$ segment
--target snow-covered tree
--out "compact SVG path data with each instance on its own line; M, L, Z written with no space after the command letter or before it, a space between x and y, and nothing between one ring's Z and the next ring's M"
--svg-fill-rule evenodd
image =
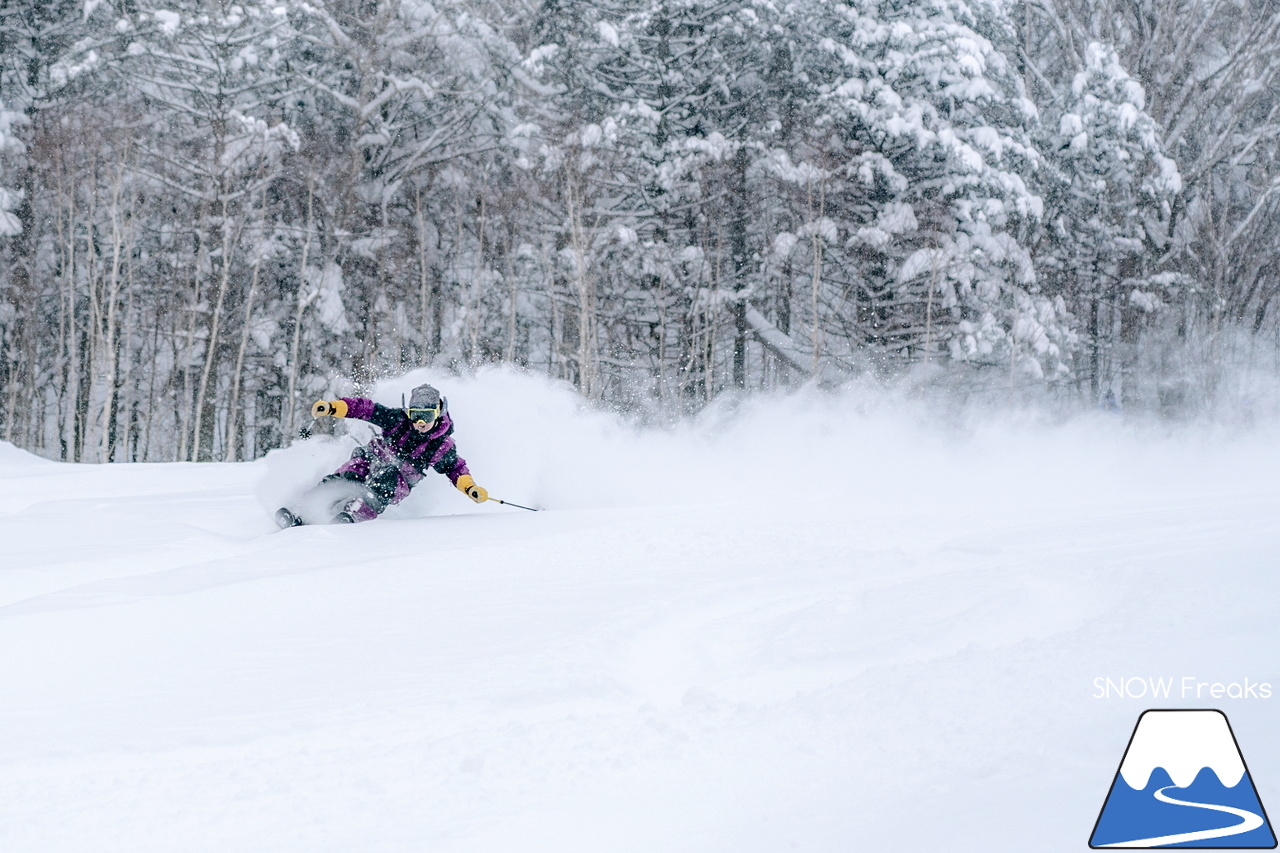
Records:
M1037 261L1042 276L1082 320L1086 348L1079 375L1088 381L1093 399L1109 391L1120 398L1115 347L1122 339L1135 339L1138 317L1159 307L1176 284L1187 280L1164 269L1161 260L1168 248L1169 221L1183 186L1177 167L1164 151L1161 128L1147 112L1145 89L1124 70L1114 50L1094 42L1087 47L1083 66L1073 79L1066 105L1048 114L1043 141L1049 165L1041 174L1038 183L1048 200L1045 240Z
M663 389L701 400L716 387L716 371L725 367L731 384L744 384L746 339L745 311L757 272L756 254L761 235L752 166L762 155L761 138L772 99L766 90L771 67L789 34L773 4L752 2L736 6L701 0L664 0L639 6L560 2L544 6L534 30L543 39L529 59L544 84L558 94L540 114L549 142L543 152L543 173L559 191L560 276L577 310L571 326L578 340L567 347L580 385L596 389L600 360L619 360L644 340L648 371ZM716 346L727 333L727 346Z
M1115 51L1121 65L1146 92L1146 113L1155 121L1164 155L1175 161L1182 184L1165 224L1165 238L1155 256L1160 270L1179 282L1177 303L1151 313L1137 344L1146 353L1147 399L1163 398L1160 406L1180 409L1212 394L1215 378L1229 369L1217 342L1232 325L1248 336L1275 322L1274 308L1280 285L1274 254L1280 242L1280 159L1272 143L1280 129L1280 112L1273 93L1280 80L1280 11L1248 3L1195 0L1118 6L1095 0L1056 0L1022 5L1019 16L1019 63L1036 100L1061 116L1072 97L1072 85L1095 42Z
M977 2L878 0L873 2L818 4L825 12L821 45L835 60L822 84L823 107L815 127L822 159L791 179L806 181L806 193L818 195L820 213L805 225L816 269L824 264L836 270L825 288L814 272L815 304L831 306L826 317L815 318L816 335L837 335L858 347L869 345L887 354L918 361L940 350L956 360L1009 365L1038 377L1060 375L1071 338L1063 306L1040 290L1026 240L1042 213L1042 201L1027 184L1042 161L1029 133L1038 115L1002 49L1013 31L1001 4Z
M426 360L442 347L445 299L466 298L473 278L484 276L483 239L476 221L485 181L495 175L473 174L463 161L493 150L511 123L506 72L516 59L516 51L495 25L502 17L494 8L434 4L420 0L384 0L372 3L330 0L313 5L309 26L302 32L306 47L295 58L294 72L305 85L294 108L305 137L304 155L312 164L317 203L324 212L324 259L338 264L350 312L364 320L351 331L361 344L353 349L358 380L366 383L381 367L399 365L406 357ZM474 322L479 305L470 305L461 321ZM441 263L440 253L452 255L452 263ZM400 310L407 296L412 310Z
M205 460L227 449L226 410L217 404L219 392L236 380L228 375L239 351L228 331L243 314L230 306L253 300L260 283L260 253L250 252L246 234L262 233L268 189L282 178L276 169L288 151L298 146L297 136L279 117L287 90L284 49L291 36L289 2L225 2L221 0L186 0L159 7L143 6L116 18L113 29L119 35L113 54L104 56L102 74L131 93L126 108L134 115L147 115L150 133L130 132L116 154L125 191L160 199L178 219L162 231L149 256L157 271L187 285L175 295L184 309L171 315L185 327L185 344L178 358L182 386L177 400L179 456ZM118 264L113 264L105 300L111 310L120 298ZM108 361L106 406L113 406L114 355ZM140 213L128 202L112 202L125 208L117 217L124 224ZM109 347L114 336L109 309L106 343Z

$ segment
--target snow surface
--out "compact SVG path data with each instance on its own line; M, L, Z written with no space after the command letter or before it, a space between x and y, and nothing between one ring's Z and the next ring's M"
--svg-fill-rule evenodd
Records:
M479 482L498 497L547 507L541 514L470 503L436 476L384 518L370 524L272 531L271 500L345 457L350 440L314 440L249 464L59 465L0 448L0 851L620 851L1083 850L1139 713L1147 707L1222 707L1228 714L1264 803L1280 803L1280 753L1274 700L1095 699L1095 677L1159 676L1280 683L1276 636L1280 451L1275 432L1153 431L1098 418L1046 426L1032 418L965 422L917 405L878 403L869 394L769 396L665 430L642 431L581 407L568 389L509 372L435 381L449 397L460 446ZM378 389L390 403L421 376Z

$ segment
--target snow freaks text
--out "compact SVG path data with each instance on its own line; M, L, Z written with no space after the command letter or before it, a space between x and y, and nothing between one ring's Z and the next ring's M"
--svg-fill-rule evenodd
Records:
M1147 677L1133 676L1120 678L1098 677L1094 679L1092 697L1096 699L1164 699L1173 698L1186 700L1225 699L1268 699L1272 697L1272 685L1268 682L1260 682L1247 678L1237 681L1226 682L1201 680L1193 676L1171 677Z

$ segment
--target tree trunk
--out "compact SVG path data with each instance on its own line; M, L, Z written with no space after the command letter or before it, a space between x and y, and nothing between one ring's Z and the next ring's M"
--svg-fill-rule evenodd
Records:
M240 444L238 429L243 420L240 416L240 401L244 364L252 317L252 310L258 284L265 242L265 226L251 277L251 284L246 298L241 338L233 371L233 384L228 405L226 445L224 458L230 461L237 461Z
M734 276L734 317L735 329L733 357L733 385L741 390L746 387L746 362L748 334L745 295L748 283L747 230L747 198L746 175L748 153L746 147L739 147L735 155L731 169L729 239Z
M293 333L290 351L287 393L283 404L282 421L284 427L281 441L292 440L296 430L297 404L296 397L297 393L296 384L297 377L302 319L305 309L318 295L318 291L308 294L306 290L306 272L314 222L314 186L309 184L307 227L300 262Z
M205 249L203 229L199 229L197 235L198 245L192 275L192 299L186 339L186 345L182 361L183 380L182 385L182 398L179 419L180 440L178 457L179 461L187 461L191 435L189 429L194 416L192 409L193 399L193 391L191 377L191 363L194 356L195 336L202 284L201 271Z
M811 233L813 264L812 270L810 302L812 329L811 335L812 349L812 360L811 375L817 376L820 368L822 353L822 327L819 300L823 268L824 239L821 230L822 221L825 216L825 178L819 184L819 195L816 219L811 220ZM812 212L812 187L810 187L809 205Z
M215 420L214 407L208 393L211 374L218 351L221 316L229 281L231 265L231 252L234 245L238 244L239 230L233 235L225 191L222 206L222 246L221 265L216 298L210 323L204 363L197 392L191 461L208 461L212 460Z
M125 237L120 206L124 175L123 162L119 167L113 187L111 206L112 246L112 258L110 272L108 277L104 343L105 374L104 379L106 397L103 406L103 421L100 454L102 461L110 461L114 453L118 353L117 348L117 306L119 299L121 266Z

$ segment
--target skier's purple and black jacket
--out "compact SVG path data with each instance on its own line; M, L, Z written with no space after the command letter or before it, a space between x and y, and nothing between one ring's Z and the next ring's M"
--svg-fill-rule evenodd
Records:
M456 486L459 478L469 473L465 460L459 456L452 436L453 423L446 410L428 432L421 433L414 429L404 409L389 408L364 398L341 398L347 407L346 417L365 420L382 429L382 434L354 451L351 458L331 476L364 483L369 493L367 499L357 500L347 510L356 521L371 520L388 507L402 501L431 468L447 477Z

